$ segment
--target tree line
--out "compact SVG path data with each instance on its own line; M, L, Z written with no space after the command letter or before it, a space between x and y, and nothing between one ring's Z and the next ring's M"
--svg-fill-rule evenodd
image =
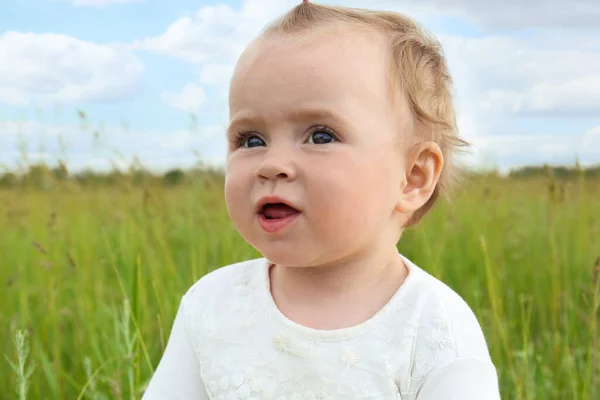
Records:
M209 179L216 182L224 179L224 173L222 169L200 165L189 169L174 168L162 173L152 172L140 166L133 166L124 171L115 168L107 172L88 170L71 173L64 163L60 162L55 167L44 164L31 164L23 172L6 171L0 174L0 188L25 187L31 187L43 189L49 189L63 182L73 182L82 186L92 186L111 185L125 183L133 185L150 184L157 184L171 186L183 184L200 178ZM550 177L554 179L573 179L583 176L589 178L600 178L600 164L584 167L576 165L572 167L564 166L526 166L510 170L506 177L510 178L531 178ZM487 172L470 171L470 176L491 175ZM490 173L499 176L497 172Z

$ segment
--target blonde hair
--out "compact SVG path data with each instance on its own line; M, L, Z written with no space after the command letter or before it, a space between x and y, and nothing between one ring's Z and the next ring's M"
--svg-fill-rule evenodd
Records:
M418 139L435 142L440 146L444 159L444 166L433 194L419 210L415 211L406 226L415 225L432 207L441 194L449 200L451 193L463 175L461 168L455 162L455 154L470 144L458 137L455 112L452 100L452 79L449 73L440 43L431 35L427 33L411 19L396 12L371 10L358 8L327 6L304 1L268 25L261 34L261 38L267 38L300 33L319 28L334 30L341 27L354 29L369 28L382 33L389 39L392 62L391 69L391 88L393 93L399 90L406 96L413 117L419 122L417 134Z

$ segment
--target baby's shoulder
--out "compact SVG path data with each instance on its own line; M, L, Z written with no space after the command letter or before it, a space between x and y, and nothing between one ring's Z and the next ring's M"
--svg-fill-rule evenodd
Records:
M264 263L264 258L251 259L222 266L208 273L195 282L187 291L184 295L184 302L196 305L209 302L213 299L225 300L229 296L235 288L244 286L251 280L255 280L259 274L260 268Z
M479 322L472 309L458 293L440 280L421 270L421 278L415 292L417 308L413 311L417 314L417 323L413 351L413 379L424 378L431 370L459 359L477 359L487 362L491 362L489 351L483 331Z
M436 348L440 348L447 344L456 357L467 357L478 356L489 353L481 326L471 307L467 303L458 293L443 282L432 276L427 274L421 283L422 287L419 294L420 299L419 332L417 336L422 346Z

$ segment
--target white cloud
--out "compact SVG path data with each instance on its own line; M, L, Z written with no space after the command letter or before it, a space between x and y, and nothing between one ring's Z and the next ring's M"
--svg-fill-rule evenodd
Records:
M0 103L13 104L11 105L24 106L29 103L29 95L25 92L13 88L7 87L3 87L0 83Z
M227 101L229 96L229 86L231 78L232 78L235 65L234 63L226 64L217 64L205 63L201 66L201 70L198 79L199 83L208 87L214 88L217 96L211 99L211 103ZM227 111L226 106L223 111Z
M79 170L89 167L109 169L113 162L120 167L126 167L132 163L134 155L138 157L143 165L150 169L160 171L168 168L193 166L198 160L197 153L206 164L220 165L224 163L226 151L225 126L217 125L208 125L192 131L184 130L163 131L151 130L136 130L126 131L120 127L108 126L101 130L99 139L96 143L93 134L95 127L83 129L79 126L48 124L30 121L23 122L7 121L0 121L0 161L10 169L14 167L21 158L18 145L23 141L30 145L28 157L30 163L45 161L53 165L62 156L58 138L65 144L65 156L69 168ZM40 143L44 145L44 150L38 149Z
M176 57L193 63L216 62L232 63L236 60L250 41L259 34L260 30L270 21L298 4L298 0L243 0L240 10L233 10L229 5L221 4L214 6L205 6L198 9L194 14L180 18L169 25L162 35L137 40L131 45L135 49L140 49Z
M185 86L180 93L163 92L161 96L163 102L173 107L189 113L197 113L204 104L206 100L205 92L203 88L193 83L190 83Z
M598 22L600 18L600 3L596 0L529 0L525 1L519 0L425 0L404 2L396 0L371 0L367 6L365 0L327 0L322 3L354 7L395 10L412 15L434 15L453 16L478 25L487 30L546 28L550 27L567 28L580 28L584 27L598 29Z
M0 35L0 100L9 104L24 105L32 102L41 103L68 103L92 101L98 102L124 100L132 97L140 87L143 64L127 50L109 45L100 45L84 41L65 35L49 33L39 34L8 31Z
M598 152L600 145L600 126L583 133L576 133L566 132L562 134L525 133L521 132L502 135L493 135L477 138L474 143L477 150L474 164L479 165L496 166L505 172L508 168L520 165L537 164L573 165L577 159L584 165L599 163Z
M259 31L263 21L254 18L241 12L233 10L227 5L201 7L194 15L181 18L172 23L162 35L138 40L133 43L132 47L175 57L194 63L212 62L222 60L231 61L237 58L242 52L247 41Z
M454 77L457 90L467 92L470 103L474 104L478 109L505 114L529 114L561 116L597 116L600 105L600 50L571 48L551 48L548 43L541 43L538 38L528 39L513 37L491 36L475 38L440 36Z
M182 17L169 25L162 35L136 40L130 47L134 49L143 50L177 58L198 65L199 71L197 81L189 84L178 94L164 92L161 97L164 102L174 107L187 111L191 108L195 110L204 102L205 96L202 86L214 87L220 101L228 97L228 87L236 61L250 41L256 36L268 21L295 4L288 0L275 2L264 0L250 0L244 2L240 10L235 10L227 5L206 6L201 8L191 16Z
M234 64L218 64L206 63L202 66L199 78L199 82L206 85L217 86L223 87L224 86L228 86L234 70Z
M596 126L598 127L593 128L586 132L586 133L583 137L582 143L582 147L587 148L590 152L594 152L597 156L600 151L600 126Z
M108 5L128 3L139 3L147 1L145 0L70 0L73 5L78 6L99 7L103 7Z
M588 27L598 29L598 22L600 18L600 3L596 0L532 0L528 1L514 0L493 0L489 1L471 0L425 0L420 2L420 6L429 6L430 10L441 14L452 13L486 28L499 29L509 28L516 29L539 27Z
M527 92L500 90L490 92L489 99L492 106L497 106L503 109L525 114L548 114L568 116L592 116L597 115L600 108L600 77L593 77L565 82L549 83L545 82L532 85Z

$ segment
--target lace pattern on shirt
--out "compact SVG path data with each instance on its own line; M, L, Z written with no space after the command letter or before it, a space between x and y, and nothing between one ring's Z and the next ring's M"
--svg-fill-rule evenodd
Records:
M414 285L402 299L394 304L380 324L358 336L341 340L322 341L302 335L280 324L264 305L260 295L261 283L258 263L247 263L230 272L236 276L232 291L212 293L195 300L201 293L188 292L188 301L194 306L187 308L186 320L197 356L201 363L202 377L211 400L228 399L252 400L265 399L351 399L412 400L427 373L440 362L454 356L456 347L454 336L442 302L436 304L431 315L422 315L419 311L423 306L418 285Z

